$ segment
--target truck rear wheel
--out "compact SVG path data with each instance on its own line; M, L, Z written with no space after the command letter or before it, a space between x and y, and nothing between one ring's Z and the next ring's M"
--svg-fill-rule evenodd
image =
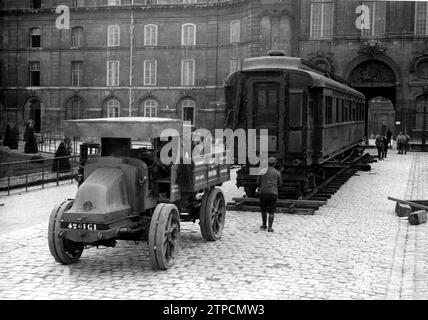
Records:
M223 193L221 189L217 187L211 189L208 193L204 195L201 205L200 214L200 227L203 238L209 241L215 241L221 238L222 233L224 226L226 214L226 210L225 201Z
M84 249L84 244L75 242L65 239L59 237L60 227L60 221L62 220L64 212L65 212L71 208L73 204L73 200L68 200L55 207L52 211L49 219L48 234L48 243L50 252L57 262L65 265L74 263L78 261Z
M151 219L148 240L149 254L152 265L154 269L167 270L173 266L175 258L178 253L179 249L180 225L180 217L178 208L173 204L162 203L157 205Z

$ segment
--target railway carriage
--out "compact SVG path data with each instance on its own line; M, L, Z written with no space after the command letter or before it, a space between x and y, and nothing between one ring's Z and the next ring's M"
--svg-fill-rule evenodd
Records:
M329 161L338 157L344 157L352 153L364 138L365 118L365 99L364 95L348 86L344 81L332 74L300 58L286 56L280 51L270 51L267 56L244 59L242 70L229 75L225 81L226 115L225 127L235 130L240 128L247 129L268 129L268 144L269 156L278 157L286 183L281 193L290 196L300 196L316 186L317 180L325 177ZM254 196L256 188L256 177L249 175L249 165L245 164L238 172L237 187L243 186L248 196Z

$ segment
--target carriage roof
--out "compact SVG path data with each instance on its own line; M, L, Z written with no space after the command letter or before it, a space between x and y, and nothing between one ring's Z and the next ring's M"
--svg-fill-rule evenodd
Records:
M64 131L65 137L99 137L122 138L145 139L159 138L164 130L173 129L181 136L183 131L183 121L178 119L163 118L133 117L122 117L120 118L99 118L89 119L69 120L65 121ZM174 136L174 131L169 131L168 136Z
M289 70L306 74L312 82L308 86L315 87L324 87L336 89L350 93L363 99L366 97L360 92L350 87L345 84L328 77L319 72L329 73L327 71L313 65L301 58L296 57L278 56L264 56L262 57L258 57L248 58L243 61L241 72L282 70L284 71ZM225 81L226 83L232 78L234 74L230 74Z

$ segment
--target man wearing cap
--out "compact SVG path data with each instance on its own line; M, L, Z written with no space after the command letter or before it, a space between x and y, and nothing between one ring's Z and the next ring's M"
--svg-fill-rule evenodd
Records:
M276 158L271 156L268 160L268 166L267 170L265 174L257 177L257 184L259 185L259 189L260 205L262 217L262 225L260 228L264 230L268 228L268 232L273 232L272 226L274 219L274 213L276 208L276 204L278 196L278 189L282 184L282 180L281 173L273 167L276 163ZM266 226L267 218L267 213L269 213L268 227Z

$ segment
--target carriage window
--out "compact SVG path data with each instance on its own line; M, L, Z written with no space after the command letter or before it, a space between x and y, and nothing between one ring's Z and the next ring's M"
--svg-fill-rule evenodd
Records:
M342 122L346 122L347 120L347 101L344 100L342 104Z
M254 118L254 128L269 128L269 135L275 135L278 133L276 131L278 119L278 101L279 99L278 94L279 92L278 83L261 82L254 84L254 91L256 104L254 107L253 120Z
M328 96L326 96L325 99L325 124L331 124L333 119L332 116L332 97Z
M351 121L351 117L352 103L351 101L348 101L347 117L347 121Z
M336 111L335 122L338 123L339 123L339 105L340 99L338 98L336 98L336 104L335 113Z

